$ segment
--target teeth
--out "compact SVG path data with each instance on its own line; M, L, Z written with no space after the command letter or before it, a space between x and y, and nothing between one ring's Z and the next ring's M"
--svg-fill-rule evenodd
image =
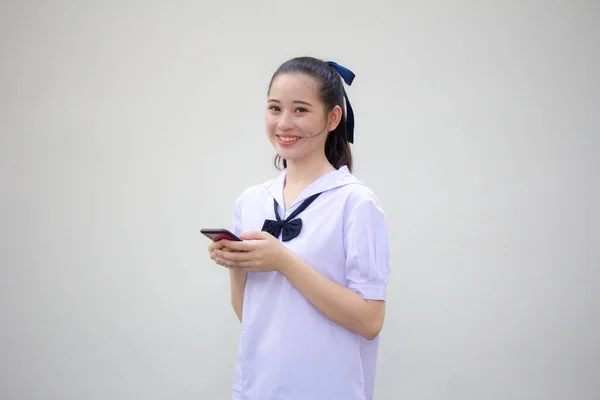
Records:
M287 142L292 142L297 140L299 138L297 137L280 137L280 140Z

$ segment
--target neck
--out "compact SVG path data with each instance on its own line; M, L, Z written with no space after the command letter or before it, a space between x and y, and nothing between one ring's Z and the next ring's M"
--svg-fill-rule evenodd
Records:
M287 163L286 186L290 185L294 187L306 187L323 175L336 169L328 161L324 154L309 159L297 160L288 160Z

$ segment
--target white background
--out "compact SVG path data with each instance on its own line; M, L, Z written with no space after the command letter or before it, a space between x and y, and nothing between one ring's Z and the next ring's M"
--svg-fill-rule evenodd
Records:
M12 1L0 3L0 399L228 399L240 325L230 306L228 272L210 262L199 228L229 226L233 202L244 188L274 176L273 150L264 133L265 92L272 72L289 57L308 55L334 60L352 69L358 75L348 92L356 114L355 174L377 193L391 222L393 271L378 367L375 399L526 399L596 399L600 390L599 254L600 54L599 2L592 1L488 1L248 2Z

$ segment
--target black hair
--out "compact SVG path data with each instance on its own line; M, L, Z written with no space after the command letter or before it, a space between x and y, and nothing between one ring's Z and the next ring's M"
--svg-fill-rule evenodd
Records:
M325 145L325 155L330 164L337 169L345 165L352 171L352 156L346 130L346 111L344 105L345 99L342 79L334 67L321 60L311 57L297 57L284 62L276 71L273 75L269 84L269 92L273 82L277 76L286 73L302 73L314 79L318 85L318 95L324 106L327 114L337 105L342 109L342 117L336 128L328 134ZM280 169L287 167L287 162L277 154L274 160L275 167Z

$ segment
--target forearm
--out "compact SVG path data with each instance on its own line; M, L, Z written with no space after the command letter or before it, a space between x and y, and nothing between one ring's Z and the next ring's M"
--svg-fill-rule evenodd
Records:
M290 256L289 260L286 259L285 267L279 270L314 307L331 320L356 333L368 339L372 339L376 337L381 329L383 321L384 302L376 303L366 300L354 291L328 279L298 257Z
M241 270L235 269L230 269L231 300L233 308L239 320L242 321L243 300L247 276L247 272Z

